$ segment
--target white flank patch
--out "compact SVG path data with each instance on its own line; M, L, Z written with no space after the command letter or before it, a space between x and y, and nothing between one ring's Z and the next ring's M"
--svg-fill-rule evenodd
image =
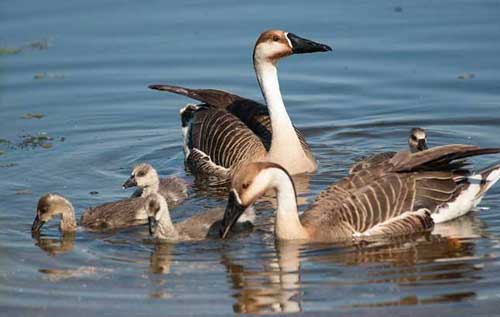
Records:
M470 183L469 187L458 196L454 201L447 204L443 207L439 208L436 212L431 215L435 223L440 223L454 219L466 214L477 205L480 201L482 197L476 197L480 190L480 185L482 178L480 174L476 174L467 178Z

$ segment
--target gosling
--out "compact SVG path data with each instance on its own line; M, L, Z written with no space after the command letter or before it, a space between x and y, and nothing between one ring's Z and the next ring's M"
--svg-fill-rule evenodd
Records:
M156 193L152 193L146 197L145 204L145 209L148 216L149 232L152 237L158 239L173 241L201 240L209 238L219 238L219 233L221 228L225 210L222 208L213 208L176 223L174 224L171 220L167 202L163 196ZM248 208L245 212L244 217L241 217L238 222L238 227L231 231L234 233L250 230L253 226L255 215L253 208Z

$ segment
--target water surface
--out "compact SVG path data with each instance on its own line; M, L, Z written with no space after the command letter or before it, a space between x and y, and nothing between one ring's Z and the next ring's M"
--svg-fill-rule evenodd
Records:
M493 188L482 204L483 210L437 228L430 236L361 246L276 244L269 226L233 240L156 245L148 239L146 227L111 233L78 232L75 236L61 236L55 226L47 226L39 240L32 239L30 229L38 197L46 192L59 192L72 200L79 214L83 208L128 196L121 188L134 163L151 162L162 175L176 175L193 182L184 170L178 109L190 100L146 89L148 84L163 83L228 90L261 101L250 59L254 42L261 30L278 27L332 45L333 53L293 56L280 63L280 84L293 123L302 128L321 166L310 178L302 198L309 202L325 187L345 175L351 164L368 153L404 148L409 130L417 125L427 129L431 146L453 143L500 146L500 40L500 4L496 1L321 1L307 6L299 1L264 2L198 1L165 2L71 1L46 2L22 0L0 3L1 48L0 63L0 173L0 308L5 315L85 316L104 312L108 315L225 315L233 313L336 313L343 316L418 315L487 315L494 312L500 299L500 186ZM174 212L178 220L207 207L224 205L224 200L191 190L191 199ZM260 221L267 223L272 212L268 203L259 205ZM476 166L485 166L499 160L498 155L474 159Z

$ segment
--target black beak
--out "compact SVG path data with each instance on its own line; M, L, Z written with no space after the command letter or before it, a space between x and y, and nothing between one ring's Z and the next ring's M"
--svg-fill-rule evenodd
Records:
M137 183L135 179L135 176L130 176L127 180L123 185L123 187L124 189L132 187L136 187L137 185Z
M417 143L417 147L418 151L423 151L428 149L428 145L427 144L426 139L419 139Z
M156 221L155 217L150 216L149 218L148 216L149 232L152 237L153 236L156 228Z
M32 225L32 227L31 229L33 233L36 232L40 231L40 230L45 223L45 221L41 220L37 214L35 219Z
M287 36L290 41L292 45L292 50L294 54L310 53L317 52L321 52L332 51L332 48L330 46L312 41L307 39L302 38L292 33L287 33L286 37Z
M243 213L245 211L245 207L241 205L236 197L234 190L230 190L228 200L223 219L222 224L220 231L220 237L224 240L226 238L229 232L232 227Z

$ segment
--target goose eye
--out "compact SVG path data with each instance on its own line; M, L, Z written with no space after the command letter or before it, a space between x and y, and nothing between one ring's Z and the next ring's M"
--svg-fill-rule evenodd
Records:
M278 40L279 42L279 36L275 35L273 37L273 41L277 42Z
M245 189L246 189L250 186L249 185L248 183L244 183L243 185L242 183L242 188Z
M142 171L138 173L138 176L141 177L145 176L145 172L142 172Z

